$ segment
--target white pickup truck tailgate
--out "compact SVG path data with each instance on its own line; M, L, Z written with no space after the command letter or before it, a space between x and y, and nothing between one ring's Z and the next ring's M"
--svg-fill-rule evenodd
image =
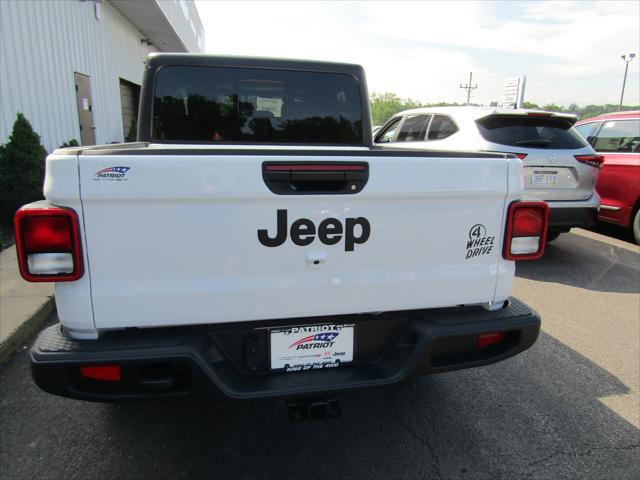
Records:
M241 152L188 149L167 151L149 149L117 155L96 152L79 156L80 185L95 324L97 329L229 322L424 308L494 301L499 271L508 271L509 287L513 270L512 262L503 261L501 255L505 208L522 186L508 187L510 161L502 157L461 157L454 154L357 153L338 152L334 155L271 151ZM368 162L370 178L361 192L354 194L277 195L268 189L262 175L263 161L337 162ZM277 210L286 210L288 231L295 220L306 217L317 227L324 220L333 216L345 227L348 219L364 218L370 224L370 236L363 242L362 226L356 226L353 235L361 238L348 249L344 235L337 244L327 245L315 236L312 244L300 246L293 243L289 231L286 241L277 247L267 247L258 240L258 230L266 229L270 237L276 236Z

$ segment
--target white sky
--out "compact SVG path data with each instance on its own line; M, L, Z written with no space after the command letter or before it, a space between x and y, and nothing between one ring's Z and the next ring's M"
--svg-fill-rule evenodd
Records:
M262 56L340 61L364 65L370 92L392 92L424 102L464 102L467 94L458 85L467 83L470 70L478 87L472 95L472 102L483 103L501 100L504 80L509 77L527 75L525 99L539 104L554 103L567 106L573 102L581 105L619 102L624 66L621 54L640 53L640 1L468 2L460 1L438 2L384 2L238 1L234 2L197 0L196 4L204 26L206 53L224 55ZM624 104L640 104L640 60L637 56L630 64Z

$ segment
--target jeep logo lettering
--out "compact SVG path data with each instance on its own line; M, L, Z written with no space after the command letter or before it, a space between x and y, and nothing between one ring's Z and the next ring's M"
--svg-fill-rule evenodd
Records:
M368 220L362 216L355 218L346 218L344 227L340 220L333 218L327 218L320 223L317 229L317 235L320 241L326 245L334 245L340 242L344 234L345 244L345 251L353 251L356 244L363 244L369 239L371 229ZM258 239L261 244L268 247L276 247L281 245L287 240L287 209L278 209L277 214L277 223L275 236L271 237L266 229L257 230ZM291 223L290 234L292 242L299 246L308 246L315 240L316 232L316 226L310 219L301 218Z

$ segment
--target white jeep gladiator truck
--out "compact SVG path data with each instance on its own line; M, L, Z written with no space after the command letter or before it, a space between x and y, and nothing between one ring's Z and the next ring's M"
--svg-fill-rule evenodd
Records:
M147 61L141 97L137 143L60 149L46 160L45 201L24 206L14 217L20 270L26 280L54 282L58 323L42 330L29 353L34 380L41 388L54 394L93 401L115 401L210 392L237 399L321 395L348 389L391 384L420 375L480 366L506 359L530 347L539 335L540 319L534 311L510 296L516 259L536 259L543 253L548 212L544 202L522 202L522 165L515 156L501 154L415 151L372 146L369 100L363 68L350 64L178 54L154 54Z

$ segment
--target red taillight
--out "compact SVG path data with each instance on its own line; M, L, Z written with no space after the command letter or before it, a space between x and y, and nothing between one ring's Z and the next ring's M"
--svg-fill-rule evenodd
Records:
M484 334L478 336L477 343L477 348L482 349L498 344L505 340L506 336L505 332L494 332L490 333Z
M600 155L575 155L576 160L581 163L589 165L595 168L601 168L604 161L604 156Z
M96 380L107 381L121 381L121 373L119 365L103 365L101 366L92 366L80 367L80 372L83 377Z
M537 208L517 208L514 213L512 236L517 237L522 237L539 236L543 230L544 218L544 212Z
M510 205L507 215L507 223L503 254L503 257L508 260L535 260L541 258L544 252L548 222L548 205L544 202L537 201L535 202L515 202Z
M25 280L34 282L53 281L73 281L79 279L83 274L78 223L78 219L75 211L65 208L52 207L48 208L21 208L14 217L17 256L21 275Z
M515 153L514 155L521 160L524 160L527 156L529 154L519 153Z
M34 217L25 217L22 221L22 228L24 235L24 244L26 251L34 253L41 253L62 251L67 252L72 250L71 227L69 218L66 216L36 216Z

